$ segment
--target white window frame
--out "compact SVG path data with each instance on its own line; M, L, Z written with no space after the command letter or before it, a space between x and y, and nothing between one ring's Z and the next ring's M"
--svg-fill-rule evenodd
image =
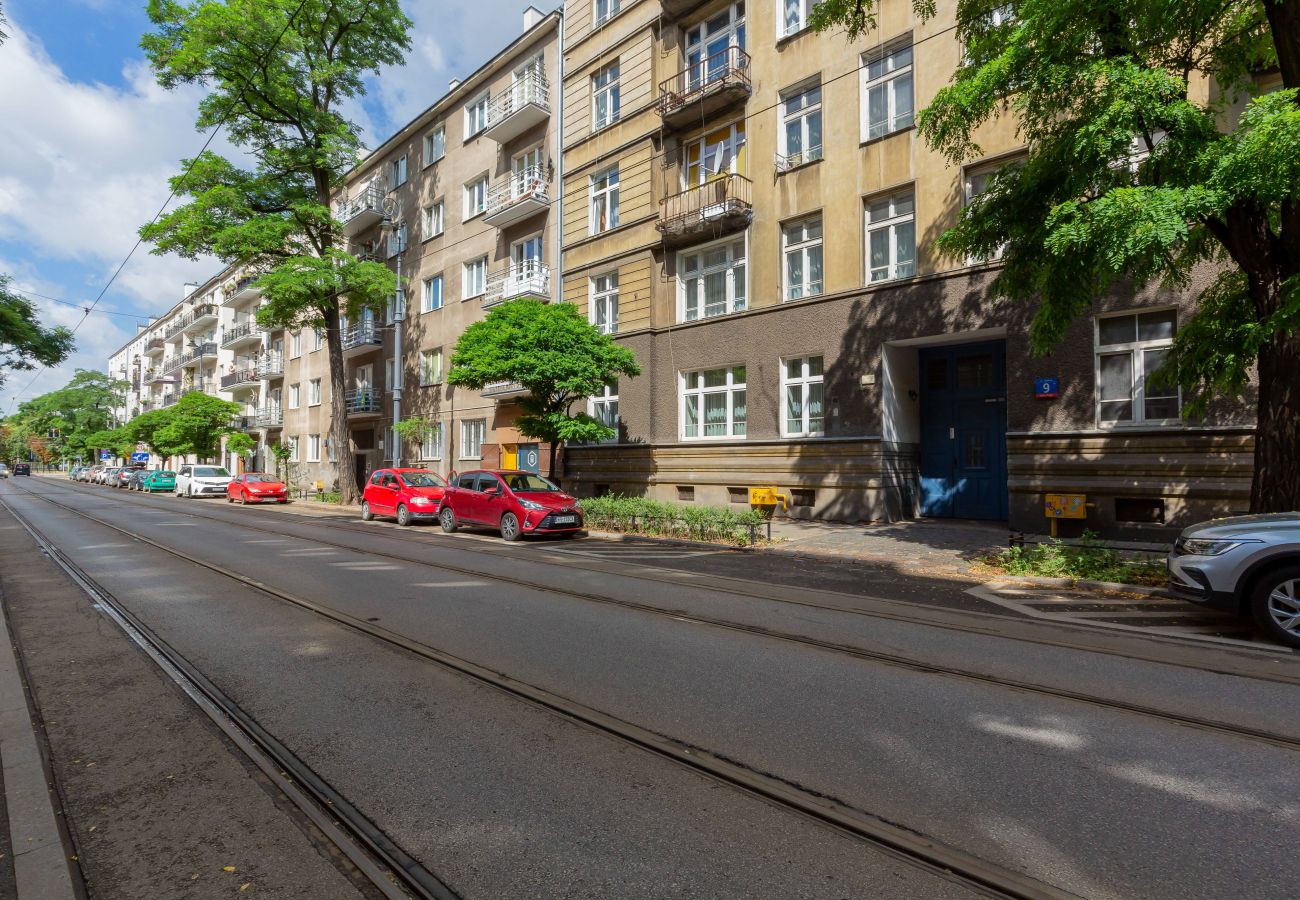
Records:
M619 273L617 269L591 277L589 281L590 298L589 303L590 321L603 334L616 334L618 329L619 285Z
M422 228L423 240L428 240L443 234L445 227L445 206L443 198L439 199L422 208Z
M780 123L778 134L779 155L778 169L786 170L823 159L824 128L822 87L819 80L790 88L781 93L779 109ZM792 152L789 146L789 128L791 124L798 124L800 137L800 149ZM817 141L814 147L811 143L811 123L816 119ZM817 99L809 99L815 90Z
M408 236L408 230L407 225L404 221L399 223L387 234L387 254L390 259L407 250Z
M286 437L285 441L290 451L289 460L296 462L300 461L300 437L296 435Z
M824 357L821 353L795 357L783 357L780 361L780 392L779 396L781 433L783 437L819 437L825 435L826 402ZM822 404L821 427L817 429L811 427L809 412L809 398L813 385L820 385L822 390ZM788 399L788 392L793 388L800 392L801 428L797 430L790 429ZM792 378L788 371L790 363L797 363L800 367L800 374ZM812 374L812 360L820 362L818 374Z
M1177 309L1173 307L1156 307L1094 317L1094 404L1095 420L1099 428L1116 429L1180 424L1183 401L1181 387L1174 388L1178 416L1163 418L1146 418L1145 353L1152 351L1167 351L1172 347L1173 337L1166 338L1140 339L1139 319L1144 315L1173 313L1175 337L1178 329ZM1102 420L1101 361L1103 357L1126 355L1130 356L1130 401L1133 416L1127 420ZM1112 344L1101 344L1101 320L1134 317L1135 340ZM1161 395L1160 399L1167 399L1169 395Z
M483 295L486 291L486 281L488 256L484 255L463 264L463 289L462 300L466 300ZM471 272L478 272L477 282L471 280Z
M792 36L808 28L808 17L817 0L779 0L776 4L777 24L776 33L779 39Z
M421 350L420 359L419 386L430 386L440 384L443 378L443 358L442 347Z
M308 434L307 453L307 462L320 462L321 436L319 433Z
M1009 157L998 160L979 163L965 168L963 175L963 205L968 208L974 205L982 194L987 190L988 180L1002 168L1023 163L1023 157ZM968 257L968 264L975 265L1001 260L1005 253L1006 245L1002 244L992 256L982 257L972 255ZM983 186L980 190L976 190L976 182L982 180Z
M594 71L591 77L592 103L592 131L598 131L617 123L621 114L620 91L620 59L615 59ZM600 110L602 98L604 102L604 117L602 118ZM602 84L602 78L606 79Z
M322 402L322 378L309 379L308 386L308 406L319 406Z
M747 369L744 365L736 364L679 373L678 407L679 439L683 441L742 440L747 437L748 403L747 388ZM721 435L705 435L705 400L707 396L720 393L726 395L726 433ZM687 412L688 398L696 398L697 423L695 435L688 435ZM720 386L704 387L704 374L721 370L726 373L726 383ZM745 421L736 422L736 394L745 394ZM737 370L741 370L746 380L736 381ZM738 434L736 429L739 424L741 430Z
M288 409L292 410L300 408L301 404L301 383L294 383L289 386Z
M621 0L593 0L593 26L600 26L606 22L620 11Z
M445 125L440 124L425 135L423 142L423 166L427 167L440 160L445 156Z
M781 225L782 252L781 263L783 302L802 299L820 295L825 292L825 262L823 215L819 212ZM796 255L801 259L802 283L797 286L791 283L789 260L792 255ZM814 252L820 259L821 278L814 282L811 277L812 268L811 263ZM790 230L799 228L798 240L791 241ZM809 233L814 225L817 231L816 237L810 237Z
M464 110L465 132L465 141L469 141L487 127L487 119L490 97L489 91L483 91L465 104Z
M733 236L720 240L683 249L677 253L677 322L693 321L741 312L748 308L748 275L750 270L749 233L747 229L741 237ZM725 295L721 312L706 313L703 295L703 278L719 271L725 272ZM704 267L705 254L720 247L727 249L727 264L722 267ZM698 282L700 294L696 315L688 317L688 296L693 281ZM734 250L737 245L743 247L743 279L736 278L737 260ZM687 272L688 257L699 256L698 269L694 272Z
M404 154L394 160L391 160L388 165L387 189L391 191L406 184L408 177L408 156Z
M723 174L740 174L742 154L746 146L748 128L744 118L710 128L706 133L685 143L682 150L681 181L682 191L703 185ZM710 137L725 129L727 136L720 141L709 143ZM692 159L693 149L697 155Z
M875 140L913 127L915 119L915 84L913 76L913 49L911 37L880 47L862 54L860 66L861 141ZM885 99L885 118L879 127L874 126L870 117L870 94L880 88ZM909 111L901 118L897 102L898 91L895 82L907 79ZM901 56L906 51L905 61Z
M427 313L443 308L445 301L445 281L443 273L438 273L422 281L421 313Z
M325 333L323 329L319 328L313 328L314 340L314 345L311 352L315 352L321 350L325 345Z
M300 357L302 353L301 346L301 331L295 331L290 334L290 358L295 359Z
M866 280L868 284L881 283L916 276L917 246L915 227L915 194L911 188L885 196L867 198L863 206L864 230L864 260ZM884 231L887 235L889 258L883 277L877 278L872 266L871 255L872 234ZM898 237L900 226L910 225L912 236L911 262L900 261ZM875 221L871 220L871 207L883 202L888 204L887 217ZM899 213L898 208L904 199L910 203L911 210ZM900 271L905 267L910 265L910 271Z
M484 173L464 185L464 220L467 221L487 211L487 197L489 186L489 173Z
M486 441L487 432L486 419L481 418L461 420L461 445L460 460L482 460L482 446ZM471 446L475 451L472 455L467 452Z
M433 423L426 428L420 444L420 459L426 461L441 460L444 452L444 435L442 423Z
M616 443L618 439L619 421L619 388L617 380L602 386L600 393L594 395L588 399L588 415L607 425L615 430L615 435L602 443Z
M589 185L589 234L594 235L607 232L619 226L619 203L620 175L619 166L616 164L590 176ZM598 210L603 207L605 211L606 224L601 228L600 223L601 216Z

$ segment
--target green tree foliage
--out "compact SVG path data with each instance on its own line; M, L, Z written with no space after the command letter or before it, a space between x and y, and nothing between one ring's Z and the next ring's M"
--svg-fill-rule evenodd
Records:
M121 406L127 382L113 379L103 372L78 369L70 382L62 388L22 403L15 414L9 420L9 424L22 427L24 433L45 439L45 448L54 460L90 459L97 448L87 441L91 434L108 429L113 408Z
M177 403L160 411L166 415L153 433L153 440L159 448L159 452L169 456L194 454L201 460L209 460L218 453L222 437L234 431L233 419L242 411L238 403L221 400L203 393L193 392L181 396Z
M1003 265L990 287L992 296L1037 303L1030 339L1036 352L1047 352L1103 295L1156 284L1186 292L1208 275L1213 284L1199 292L1195 315L1181 325L1170 361L1156 378L1188 387L1193 416L1216 394L1240 395L1255 370L1259 392L1251 507L1258 512L1300 508L1300 316L1300 5L1290 0L958 0L956 31L965 48L964 61L917 120L922 137L954 166L980 159L977 130L995 118L1011 117L1028 149L1024 162L1005 167L938 243L954 258L987 257L1004 247ZM875 25L876 0L825 0L814 10L813 23L861 37Z
M256 440L244 432L232 432L226 436L226 450L239 456L247 458L255 451L258 445Z
M74 349L74 340L70 330L64 327L47 328L41 325L37 309L33 303L10 288L12 277L0 274L0 384L3 384L7 370L31 370L39 366L52 366L62 362Z
M572 413L570 407L602 390L603 386L621 377L639 376L640 369L632 352L618 344L587 322L572 303L548 304L529 299L517 299L496 307L484 320L474 323L461 335L452 356L448 382L480 390L491 382L518 382L530 393L517 401L524 411L515 424L522 433L550 444L550 477L556 477L556 447L561 442L591 442L610 438L615 432L584 412Z
M338 222L331 215L331 197L359 156L357 128L340 113L340 105L363 94L363 77L402 61L411 23L395 0L149 0L147 12L156 30L141 40L159 83L167 88L199 83L209 91L200 104L197 126L203 130L223 123L229 140L249 153L254 163L249 169L209 152L186 164L189 172L171 180L174 191L189 201L140 231L160 255L173 252L189 257L210 254L260 273L259 286L266 302L258 314L260 324L279 327L321 327L326 334L333 397L344 396L346 383L339 328L341 315L356 317L363 308L380 309L396 287L392 273L382 264L360 261L343 250ZM331 437L334 446L348 447L346 409L337 402L332 408ZM338 478L347 503L356 499L352 478Z

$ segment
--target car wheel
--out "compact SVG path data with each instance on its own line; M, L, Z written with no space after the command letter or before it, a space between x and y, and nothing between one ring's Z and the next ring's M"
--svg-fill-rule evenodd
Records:
M396 511L396 520L398 525L404 527L411 525L412 521L411 515L409 510L405 504L399 504Z
M363 521L371 521L373 517L368 501L363 501L361 509L361 517Z
M443 531L447 533L453 533L457 530L459 526L453 511L449 506L444 506L440 513L439 520Z
M518 519L513 513L507 512L502 517L500 524L500 533L504 540L511 542L518 540L521 535L521 531Z
M1256 624L1271 638L1292 647L1300 647L1300 566L1286 566L1267 573L1256 582L1251 599L1251 611Z

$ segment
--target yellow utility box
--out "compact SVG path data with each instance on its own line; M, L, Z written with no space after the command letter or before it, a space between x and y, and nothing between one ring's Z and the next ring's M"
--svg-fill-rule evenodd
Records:
M780 490L774 487L749 487L749 502L751 506L770 506L774 507L778 505L788 506L788 499Z
M1087 515L1087 509L1086 494L1045 494L1044 514L1050 520L1050 534L1054 539L1057 535L1057 522L1061 519L1085 519Z

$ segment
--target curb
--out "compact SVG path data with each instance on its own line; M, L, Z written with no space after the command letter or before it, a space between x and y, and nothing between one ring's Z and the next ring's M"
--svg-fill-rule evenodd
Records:
M617 542L644 542L663 545L716 550L728 550L746 553L761 552L767 548L714 543L675 538L670 538L594 530L587 530L585 535L589 538Z
M1034 576L1020 576L1002 575L984 583L1006 582L1026 583L1048 587L1117 591L1147 595L1170 596L1164 588L1151 586L1080 579Z

